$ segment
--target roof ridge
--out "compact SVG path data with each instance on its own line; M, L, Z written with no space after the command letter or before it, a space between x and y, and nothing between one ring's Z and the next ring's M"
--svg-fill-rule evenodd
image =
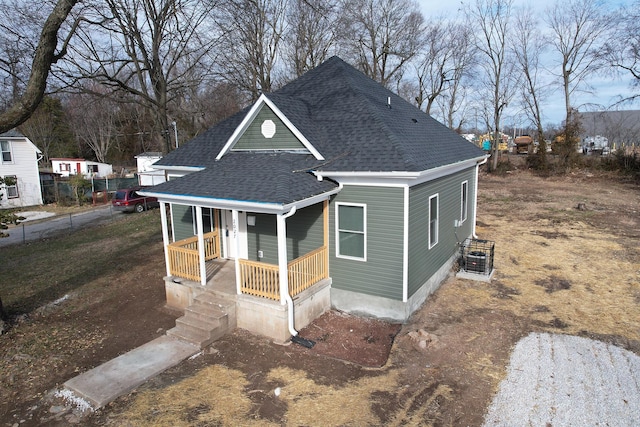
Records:
M391 142L393 147L399 154L401 158L405 159L406 163L414 167L416 166L411 156L408 156L406 151L403 147L402 143L396 133L392 131L386 121L382 116L382 111L374 107L366 95L362 90L362 86L356 82L353 73L348 73L347 77L351 80L352 86L359 99L364 99L364 103L367 110L381 127L387 139ZM389 111L393 108L391 104L391 96L402 102L408 102L389 89L385 87L380 83L367 76L359 70L353 67L349 66L351 68L356 72L360 74L362 78L369 80L374 83L381 86L387 94L387 103Z

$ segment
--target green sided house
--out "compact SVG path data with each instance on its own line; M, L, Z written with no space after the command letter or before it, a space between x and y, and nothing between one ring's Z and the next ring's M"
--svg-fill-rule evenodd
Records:
M242 328L284 342L329 308L404 322L445 279L460 252L460 243L475 233L478 166L487 159L483 151L335 56L274 93L262 95L253 105L208 130L155 163L156 168L164 170L167 181L143 193L160 199L166 263L167 305L186 310L172 333L206 344L225 332L211 330L218 324ZM216 308L207 313L204 306Z

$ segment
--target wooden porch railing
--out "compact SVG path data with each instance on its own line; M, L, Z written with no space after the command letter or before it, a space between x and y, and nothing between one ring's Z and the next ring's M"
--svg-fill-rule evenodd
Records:
M247 294L275 300L280 300L279 270L277 265L240 259L241 292ZM317 282L328 277L328 269L326 263L326 247L321 247L288 263L288 270L289 292L292 297L307 289Z
M195 281L200 281L200 269L198 245L198 237L195 236L169 244L167 248L169 260L169 267L171 275ZM204 240L205 260L208 261L220 257L220 250L218 240L218 231L214 231L209 233L204 234Z
M241 291L242 293L266 298L276 300L280 300L279 289L279 269L277 265L241 259L239 261L240 269Z

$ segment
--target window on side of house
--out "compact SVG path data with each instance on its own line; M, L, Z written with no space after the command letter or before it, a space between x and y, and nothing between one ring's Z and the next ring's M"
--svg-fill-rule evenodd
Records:
M436 195L430 196L429 201L429 249L435 246L438 242L439 215L439 197L437 193Z
M464 223L467 219L468 213L468 181L464 181L461 185L461 208L460 223Z
M70 164L68 163L61 163L60 166L60 171L70 171Z
M0 149L2 162L6 162L7 163L12 162L12 160L11 145L9 141L0 141Z
M6 193L6 197L9 199L14 198L18 198L19 196L17 184L17 178L14 174L14 176L6 176L4 179Z
M366 221L367 213L365 204L336 203L336 256L340 258L344 258L362 261L366 261L367 253L367 226Z

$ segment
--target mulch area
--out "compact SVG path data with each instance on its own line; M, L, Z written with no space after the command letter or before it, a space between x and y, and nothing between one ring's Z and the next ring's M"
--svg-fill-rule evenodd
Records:
M316 342L311 349L297 344L292 344L291 348L306 354L323 356L353 363L364 367L377 368L385 365L389 356L395 337L400 330L402 325L371 318L365 318L333 310L325 313L299 332L299 337Z

